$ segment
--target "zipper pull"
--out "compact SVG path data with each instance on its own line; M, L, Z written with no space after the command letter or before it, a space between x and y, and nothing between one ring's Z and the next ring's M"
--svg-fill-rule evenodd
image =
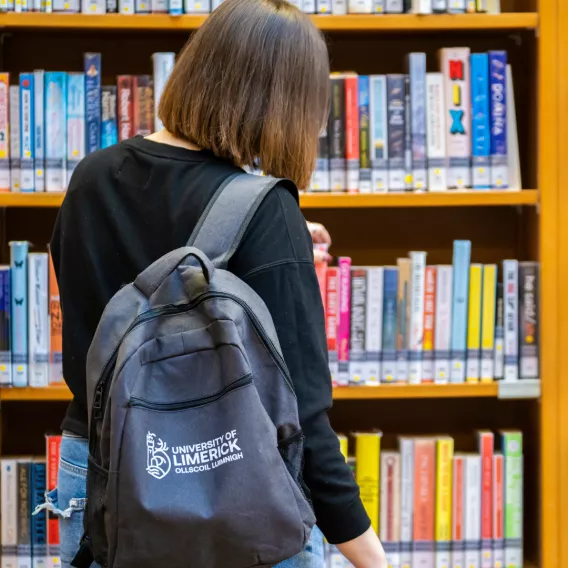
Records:
M98 387L95 392L94 400L93 405L93 414L94 418L98 420L102 417L102 404L103 392L101 387Z

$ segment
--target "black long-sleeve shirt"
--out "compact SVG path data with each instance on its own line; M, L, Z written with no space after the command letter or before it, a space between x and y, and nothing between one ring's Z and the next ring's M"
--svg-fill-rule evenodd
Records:
M241 170L205 151L194 151L136 138L88 156L77 167L58 217L51 243L54 265L59 284L63 316L63 363L65 379L74 396L62 425L64 429L87 438L86 375L86 355L105 306L115 293L153 262L171 250L185 245L201 214L216 190L228 176ZM340 453L337 439L329 423L327 412L332 402L322 301L313 262L312 242L295 194L283 186L277 186L267 197L255 215L228 268L254 289L265 302L271 314L297 394L301 424L305 435L305 455L304 478L310 490L319 526L331 543L345 542L362 534L370 525L352 474Z

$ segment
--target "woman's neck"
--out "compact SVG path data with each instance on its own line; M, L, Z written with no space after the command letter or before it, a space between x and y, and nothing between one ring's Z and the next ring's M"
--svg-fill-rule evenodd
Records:
M201 149L193 143L175 137L165 129L163 129L146 137L146 139L159 143L165 144L178 147L184 148L195 151L200 151Z

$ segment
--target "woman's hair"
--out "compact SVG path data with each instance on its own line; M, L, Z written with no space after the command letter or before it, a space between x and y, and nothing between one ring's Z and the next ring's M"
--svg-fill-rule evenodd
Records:
M329 109L329 63L327 49L321 33L313 26L308 17L285 0L225 0L192 37L179 56L165 87L159 106L159 117L168 131L175 136L230 160L238 166L251 166L256 161L265 174L292 179L301 190L308 187L317 156L318 138L327 121Z

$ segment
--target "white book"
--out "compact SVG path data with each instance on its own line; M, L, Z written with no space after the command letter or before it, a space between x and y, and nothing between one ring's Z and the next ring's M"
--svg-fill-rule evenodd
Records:
M331 0L316 0L316 12L319 14L331 14L332 12L332 4Z
M0 190L5 191L9 191L10 187L10 149L9 145L10 141L9 130L10 126L9 121L9 73L2 73L0 76Z
M35 125L34 137L35 149L35 178L34 183L36 192L45 192L45 136L44 101L45 97L44 76L45 74L43 70L34 70L34 103Z
M414 440L411 438L399 437L399 446L401 457L401 491L400 504L401 510L400 545L400 561L401 568L410 568L412 561L413 527L414 483Z
M21 138L20 142L21 150L21 178L20 183L22 192L29 192L34 191L34 180L35 176L34 157L34 136L35 132L34 121L34 110L35 102L33 92L33 74L20 74L20 134Z
M415 14L431 14L433 10L432 7L432 0L412 0L411 12Z
M91 14L98 15L106 13L106 0L81 0L81 12L85 14Z
M401 494L401 456L399 452L387 451L382 451L380 458L380 497L379 501L380 507L380 539L386 555L388 566L392 568L400 568L401 563L400 544L401 516L401 506L400 502Z
M45 387L49 385L50 327L49 314L48 287L48 253L29 253L28 258L28 324L30 365L29 374L29 383L31 387Z
M404 11L404 4L403 0L386 0L386 13L390 14L397 13L403 13Z
M175 62L175 53L166 52L152 54L153 64L154 100L155 124L155 132L162 130L163 125L158 116L158 105L166 83Z
M139 14L150 13L151 11L151 0L135 0L135 13Z
M488 0L487 5L487 12L491 14L497 14L501 13L501 7L500 0Z
M419 384L422 380L422 352L423 346L424 312L425 275L426 263L426 252L410 252L409 256L411 260L411 281L409 347L409 384Z
M520 162L517 123L513 81L511 65L508 63L506 73L507 111L507 149L508 165L509 185L508 189L513 191L522 189L522 184Z
M21 162L20 158L21 154L20 145L20 94L18 85L11 85L9 88L9 129L10 151L10 169L11 181L10 185L12 193L21 191Z
M468 568L480 568L481 528L481 455L470 454L465 457L464 494L464 527L465 549L465 566Z
M370 140L372 175L372 192L387 192L388 188L388 126L387 103L387 84L385 75L370 75L370 95L369 99L370 107L370 124L371 142Z
M118 2L119 12L120 14L127 15L131 15L135 14L135 0L119 0Z
M373 5L373 0L348 0L348 12L351 14L368 14L372 13Z
M3 458L0 463L0 513L2 521L1 526L2 568L18 568L17 554L18 532L18 490L17 467L17 459L11 459Z
M465 13L466 7L466 0L448 0L448 12L451 13Z
M202 14L206 14L211 12L211 5L210 0L184 0L184 11L189 14L193 13Z
M432 3L432 9L434 13L443 13L447 11L447 0L433 0Z
M449 265L437 265L436 297L435 320L435 356L435 382L439 384L445 384L449 382L451 366L450 361L452 305L453 266Z
M428 181L428 187L429 191L442 191L447 190L446 165L445 113L444 92L444 78L442 73L427 73L426 77L427 137Z
M154 13L167 13L168 11L168 4L167 0L151 0L151 12Z
M466 454L455 453L453 458L452 471L452 533L451 556L451 568L464 568L465 557L464 538L463 530L464 526L464 509L465 503L464 499L465 491L465 469Z
M383 318L383 299L384 267L373 266L375 267L367 267L366 308L366 322L365 343L366 357L364 379L364 384L371 386L380 386L381 369L382 330Z
M385 12L385 0L373 0L373 13L376 14L384 14Z
M503 292L504 314L504 357L505 361L504 376L504 381L518 381L518 375L518 308L518 260L503 260Z
M343 15L347 14L347 0L331 0L332 10L332 14L335 15Z

